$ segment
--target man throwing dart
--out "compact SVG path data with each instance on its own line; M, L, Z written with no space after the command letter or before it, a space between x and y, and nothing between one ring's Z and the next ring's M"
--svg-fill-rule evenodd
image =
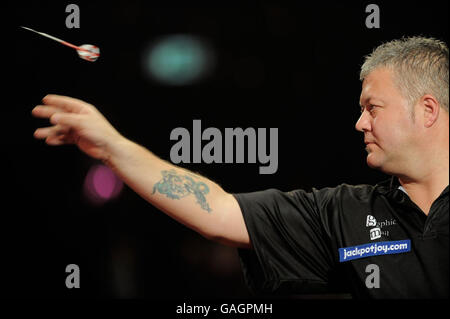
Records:
M129 140L116 131L94 106L70 97L49 95L32 112L34 116L50 119L52 126L37 129L34 134L37 139L44 139L48 145L75 144L89 156L103 161L126 183L143 198L168 215L209 239L227 245L238 247L246 281L252 291L267 294L301 294L347 292L356 298L449 298L449 56L447 44L435 39L420 37L409 37L382 44L366 57L361 69L362 88L360 97L361 115L356 124L366 145L368 166L390 175L389 179L376 185L341 185L331 188L283 192L275 189L237 194L228 192L210 180L160 159L151 152Z

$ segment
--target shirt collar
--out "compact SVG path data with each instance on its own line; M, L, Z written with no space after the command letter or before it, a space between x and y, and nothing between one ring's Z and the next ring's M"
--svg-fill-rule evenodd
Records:
M394 192L397 190L401 190L406 194L408 193L403 189L402 188L400 183L399 182L397 177L393 176L390 177L390 178L379 183L375 185L375 187L380 193L385 194L389 194ZM449 187L447 184L447 186L440 195L439 197L446 195L448 195L449 191Z
M398 180L395 176L391 176L390 178L383 181L375 185L376 190L381 193L384 194L390 193L398 189L399 186L401 186Z

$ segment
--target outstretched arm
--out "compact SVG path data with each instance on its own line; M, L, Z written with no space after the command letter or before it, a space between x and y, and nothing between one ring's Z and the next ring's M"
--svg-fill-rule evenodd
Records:
M94 106L83 101L65 96L53 95L47 95L43 100L44 105L38 105L33 109L32 114L37 117L48 118L53 125L45 128L38 128L33 135L39 139L43 139L50 145L76 144L81 150L91 157L101 160L113 170L126 184L147 201L174 219L196 231L207 238L230 246L250 248L251 244L239 205L234 197L212 181L161 159L143 147L127 139L118 132Z

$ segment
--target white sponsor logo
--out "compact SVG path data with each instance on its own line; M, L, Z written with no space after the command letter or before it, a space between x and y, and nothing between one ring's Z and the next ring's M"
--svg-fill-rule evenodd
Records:
M377 227L375 228L370 229L370 239L373 240L380 238L381 238L381 229Z
M374 217L371 215L367 215L366 223L366 227L371 227L376 226L377 221L376 221L375 217Z
M382 236L389 237L389 230L383 230L382 231L383 227L396 225L397 223L395 219L388 220L386 219L382 221L377 221L377 219L373 216L369 214L366 218L366 227L371 227L370 231L369 229L370 239L373 240L378 239L382 237Z

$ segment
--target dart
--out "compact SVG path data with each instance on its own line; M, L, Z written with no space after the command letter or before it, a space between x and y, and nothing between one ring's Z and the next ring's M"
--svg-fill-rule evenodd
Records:
M37 31L27 27L21 26L21 28L34 32L48 38L58 42L64 45L72 48L76 50L79 56L83 59L91 62L95 62L98 58L100 55L100 50L97 46L88 44L84 44L80 46L78 46L57 38L45 33Z

